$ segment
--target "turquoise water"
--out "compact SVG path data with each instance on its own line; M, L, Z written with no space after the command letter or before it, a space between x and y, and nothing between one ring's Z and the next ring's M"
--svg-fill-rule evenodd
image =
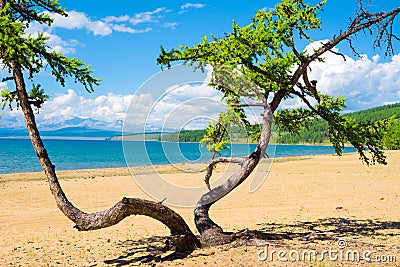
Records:
M128 166L141 166L153 164L165 164L183 162L207 162L210 158L210 154L207 149L196 143L176 143L149 141L144 142L140 141L131 141L127 142L98 140L56 140L50 139L44 141L50 157L57 170L122 167ZM0 140L0 173L28 172L35 171L42 171L31 144L28 139L9 139L5 138ZM325 154L330 154L334 153L334 148L326 146L288 145L270 145L266 153L271 157L280 157L310 155ZM233 144L231 148L223 152L223 156L231 155L242 156L246 155L255 148L255 145L237 144ZM351 152L356 150L347 147L344 152Z

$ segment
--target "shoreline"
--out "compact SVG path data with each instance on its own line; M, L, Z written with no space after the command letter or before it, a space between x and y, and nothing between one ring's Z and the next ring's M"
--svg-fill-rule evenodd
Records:
M103 140L107 141L136 142L148 142L169 143L187 143L200 144L200 142L196 142L178 141L162 141L154 139L142 140L128 140L130 139L123 140L123 138L112 139L115 137L113 137L109 139L107 138ZM332 144L328 143L272 143L268 145L285 145L302 146L300 145L309 146L332 146ZM233 142L229 144L253 145L257 145L257 142ZM345 144L344 147L352 147L352 145L350 144Z
M57 175L60 180L79 179L94 179L95 177L131 176L136 175L141 175L154 174L154 172L161 173L176 174L185 173L185 169L195 169L194 173L201 173L203 169L207 166L208 162L198 162L194 163L188 162L184 162L180 163L173 163L150 165L144 165L128 167L96 168L73 169L61 170L56 170ZM47 179L41 169L40 171L26 172L0 173L0 184L9 182L26 181L43 181ZM338 158L346 156L353 156L358 158L357 152L347 152L349 153L344 153L340 156L333 154L302 155L298 156L289 156L273 158L272 163L273 164L302 161L304 160L323 159L327 157ZM400 150L386 150L385 152L390 151L391 154L400 154ZM219 165L222 166L227 166L226 162ZM359 165L363 165L361 161ZM217 169L215 172L219 172Z
M139 171L145 169L151 169L156 168L156 169L172 167L178 165L202 165L207 166L208 162L178 162L176 163L154 164L130 166L112 167L108 168L98 167L100 168L64 169L56 170L57 173L74 172L85 172L94 171L92 172L104 170L115 171L129 170L131 169ZM274 157L272 158L273 162L281 162L296 161L304 159L309 159L314 157L323 156L334 156L341 157L336 154L332 154L320 154L298 155L290 156ZM18 172L0 173L0 183L2 182L2 178L7 176L16 175L32 175L36 176L43 173L43 170L39 170L37 171L31 171L23 172L25 171ZM357 154L357 152L345 152L341 155Z

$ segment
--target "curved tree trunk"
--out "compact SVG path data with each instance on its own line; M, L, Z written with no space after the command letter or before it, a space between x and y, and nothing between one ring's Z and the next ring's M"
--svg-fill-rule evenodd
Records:
M40 136L36 124L34 114L29 102L21 66L15 61L12 67L19 103L23 111L29 136L32 144L42 167L48 180L51 192L55 198L57 206L65 215L76 224L75 227L80 231L86 231L104 228L114 225L130 215L144 215L155 219L163 223L169 228L177 251L187 251L194 250L196 247L200 247L200 243L181 216L171 209L160 203L141 199L125 198L107 210L89 214L85 213L73 205L67 198L60 185L55 171L55 167L51 162Z
M273 113L268 103L264 100L264 109L261 133L258 144L254 152L241 162L241 169L235 173L223 184L211 190L203 195L198 202L194 212L196 226L201 236L201 242L207 246L217 245L230 242L233 240L234 236L224 234L222 228L209 218L209 210L212 205L229 193L246 180L258 164L260 160L265 154L270 138L273 118Z

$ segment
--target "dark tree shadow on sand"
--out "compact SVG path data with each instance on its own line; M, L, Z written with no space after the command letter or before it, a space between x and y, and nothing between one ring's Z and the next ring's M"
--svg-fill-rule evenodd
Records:
M338 218L328 218L315 221L295 222L291 224L264 223L259 225L257 230L244 229L237 232L227 234L235 235L234 241L228 245L229 247L250 246L263 246L272 242L284 243L290 240L297 240L305 242L312 242L316 240L332 240L354 236L360 237L383 236L391 236L400 235L400 222L388 222L376 220L361 220ZM114 259L106 260L103 263L114 266L134 265L144 263L156 263L191 257L192 251L185 253L178 253L173 250L170 245L170 238L167 236L153 236L155 237L145 238L138 240L130 240L122 241L116 245L121 249L122 255ZM196 253L198 256L203 254Z

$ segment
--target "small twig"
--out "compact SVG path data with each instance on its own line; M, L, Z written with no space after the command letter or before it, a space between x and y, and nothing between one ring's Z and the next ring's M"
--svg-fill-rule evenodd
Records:
M344 61L348 61L347 60L344 54L342 54L342 53L331 50L328 51L334 54L342 57Z
M214 166L219 163L234 163L243 164L243 162L247 159L244 157L218 157L220 158L216 158L211 161L208 166L206 175L205 176L204 181L206 184L209 190L211 190L210 184L209 181L212 175Z
M264 107L268 104L266 103L233 103L235 104L231 104L231 106L238 107L248 107L255 106Z
M159 204L163 204L163 202L168 198L166 198L162 199L162 200L157 203Z
M319 104L321 100L317 91L316 86L317 81L312 81L310 82L308 77L308 73L307 68L303 74L303 80L306 86L311 92L315 98L318 102Z
M217 126L217 130L218 132L221 126L223 127L223 128L217 141L217 143L220 143L222 140L225 134L227 125L222 126L220 123L217 123L216 128ZM212 153L211 161L212 160L215 158L215 157L217 153L218 152L214 150Z

